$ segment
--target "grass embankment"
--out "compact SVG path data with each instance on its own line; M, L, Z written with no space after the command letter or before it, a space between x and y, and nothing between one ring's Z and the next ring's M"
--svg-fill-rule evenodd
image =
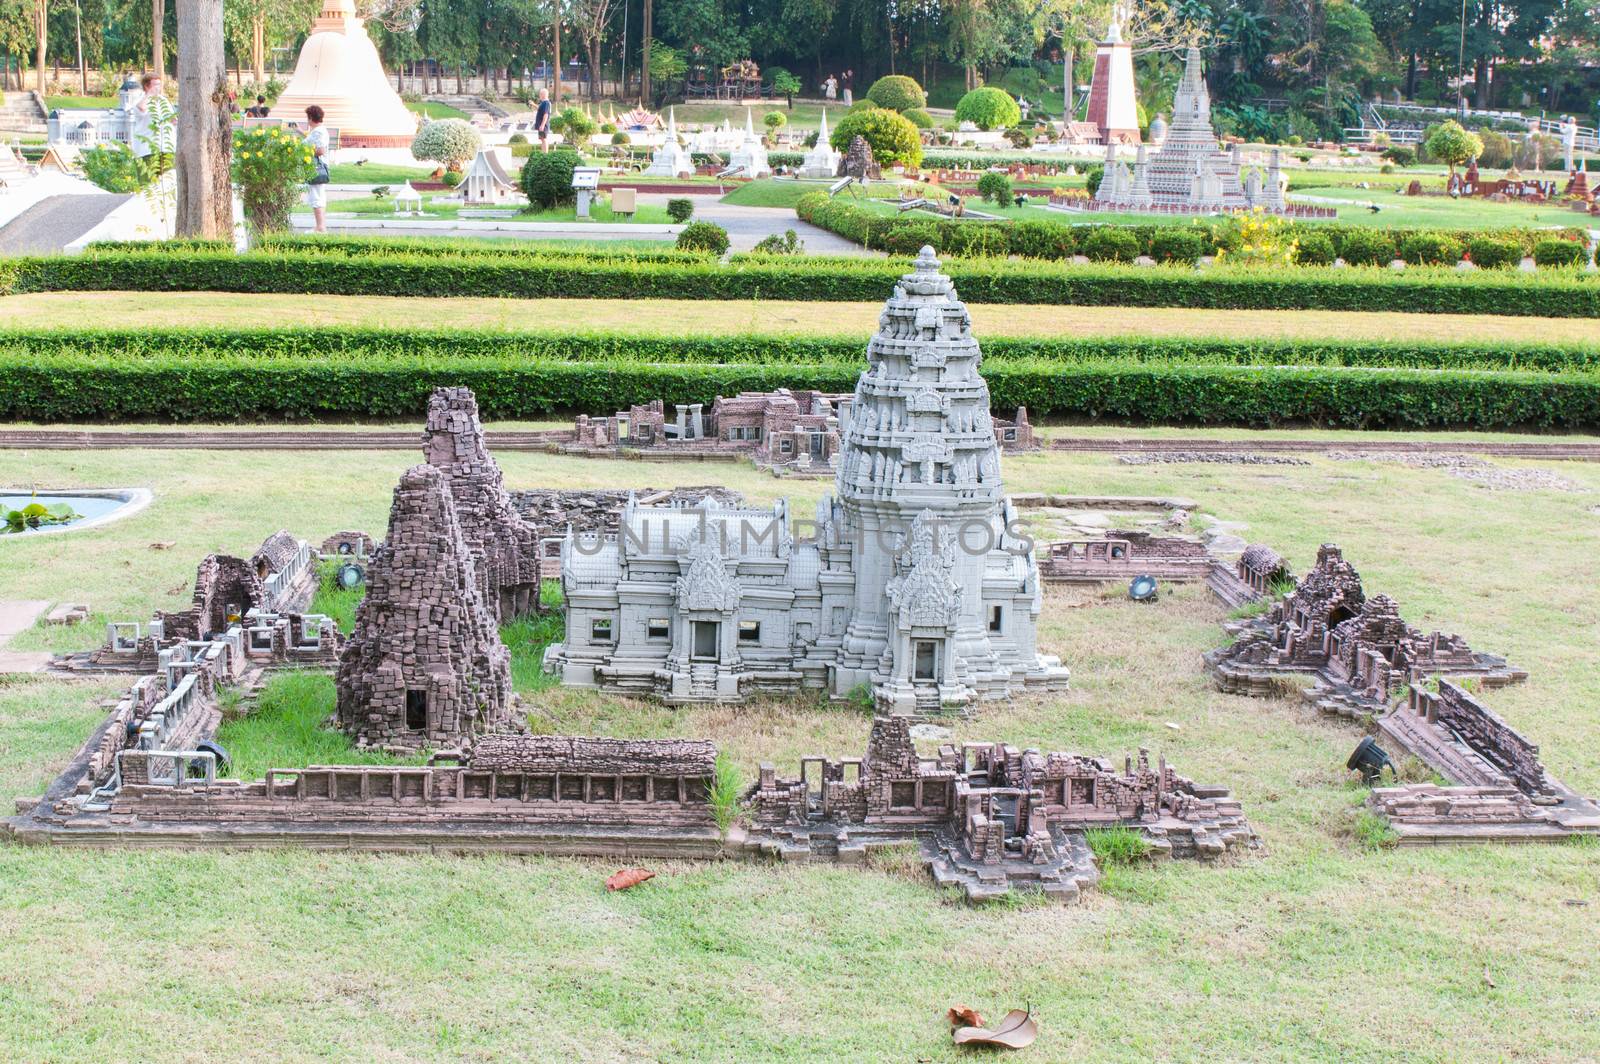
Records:
M1177 588L1152 608L1111 593L1046 591L1039 646L1073 667L1072 692L983 707L971 720L950 720L954 742L985 739L1111 756L1145 745L1195 780L1233 787L1266 845L1260 854L1218 864L1122 863L1079 908L950 905L907 860L868 867L655 862L656 881L617 895L600 886L617 864L547 858L0 848L0 970L7 972L0 1040L16 1060L150 1059L225 1039L278 1059L328 1057L451 1059L539 1054L573 1060L957 1060L943 1010L961 1001L992 1013L1030 1002L1044 1032L1030 1054L1056 1059L1590 1059L1600 1056L1600 974L1592 963L1596 846L1367 849L1344 761L1362 733L1290 701L1218 694L1198 671L1197 654L1220 643L1222 611L1198 588ZM1112 457L1050 454L1005 459L1007 490L1190 496L1307 568L1320 541L1338 540L1373 592L1393 594L1410 621L1453 631L1532 670L1528 683L1490 694L1491 706L1538 745L1552 773L1585 793L1600 793L1600 674L1592 666L1593 588L1600 583L1600 468L1576 463L1541 465L1581 484L1582 492L1493 493L1441 471L1312 458L1309 466L1119 466ZM394 480L417 455L383 452L337 461L286 452L0 452L0 481L150 485L156 500L144 513L64 540L9 543L4 581L9 597L88 598L95 623L24 633L23 639L94 643L100 622L186 606L196 557L219 549L241 554L281 526L314 540L346 527L382 533ZM869 723L854 712L801 701L674 709L554 686L530 698L530 726L569 734L711 737L750 780L763 760L791 775L803 754L859 755ZM0 794L34 794L80 743L120 684L30 680L0 688ZM510 487L661 486L710 480L704 468L499 454ZM784 494L804 514L832 487L719 464L715 478L759 503ZM79 993L63 1008L61 987L96 987L112 976L116 993Z
M331 200L328 209L329 217L389 217L401 220L451 219L471 216L495 209L449 201L445 193L423 196L422 217L396 215L392 197L354 197ZM604 196L591 204L588 222L627 224L639 223L669 224L671 220L664 206L653 204L639 204L636 213L629 215L614 214L608 196ZM533 223L570 222L577 221L575 207L569 206L536 211L523 211L509 205L501 211L505 220Z

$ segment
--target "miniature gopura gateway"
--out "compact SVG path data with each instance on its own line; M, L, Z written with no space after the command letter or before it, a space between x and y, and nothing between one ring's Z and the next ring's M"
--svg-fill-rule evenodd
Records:
M885 306L853 399L842 411L835 497L818 506L813 541L793 537L783 502L769 510L627 506L616 537L569 535L563 545L563 586L568 606L564 641L548 649L544 666L572 686L595 686L658 696L673 703L743 700L762 690L820 689L839 699L865 685L879 710L896 713L927 712L1016 695L1025 688L1062 689L1069 678L1057 659L1038 654L1034 640L1041 601L1039 571L1001 484L999 455L969 316L929 248L924 248Z

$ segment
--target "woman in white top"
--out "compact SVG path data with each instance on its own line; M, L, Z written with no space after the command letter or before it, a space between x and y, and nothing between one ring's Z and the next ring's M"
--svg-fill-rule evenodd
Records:
M831 73L823 83L823 87L825 98L829 100L833 100L837 98L837 81Z
M323 159L324 165L329 142L327 130L323 127L324 109L317 105L310 105L305 110L308 122L308 129L304 139L316 159ZM326 183L311 182L307 184L307 203L312 208L314 217L314 232L325 233Z

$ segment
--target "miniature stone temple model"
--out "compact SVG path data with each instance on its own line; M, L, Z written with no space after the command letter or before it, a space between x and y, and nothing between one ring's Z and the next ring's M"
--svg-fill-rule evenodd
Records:
M836 176L840 162L840 154L830 145L826 109L823 109L820 126L815 145L809 149L797 173L798 177L804 179L831 180Z
M838 164L836 176L853 178L859 183L881 179L881 170L870 145L865 138L858 135L852 138Z
M339 132L339 145L353 147L408 147L415 136L417 122L384 73L378 53L353 0L327 0L301 49L292 78L271 108L270 117L304 126L306 107L315 103L324 109L326 126Z
M758 178L771 176L772 170L768 160L767 150L761 139L754 131L752 114L747 107L747 121L742 141L731 152L725 173L731 176L750 178Z
M690 154L679 141L675 121L675 111L670 109L663 143L652 154L651 162L644 172L645 176L680 177L693 176L695 169Z
M505 622L536 609L539 589L539 538L534 528L519 517L504 487L501 471L487 451L475 397L467 388L438 388L431 397L423 440L425 461L444 472L465 541L472 555L481 598L492 617Z
M1131 44L1123 39L1122 30L1126 12L1119 3L1114 9L1104 38L1097 48L1085 119L1096 126L1102 145L1140 144L1140 135Z
M512 701L508 651L501 642L468 545L446 475L433 465L419 465L404 473L395 491L387 536L372 558L367 577L367 594L357 609L355 628L341 656L337 676L339 722L362 746L405 747L452 745L508 722Z
M838 698L865 684L881 709L902 714L1011 696L1031 685L1060 689L1068 675L1055 659L1039 655L1034 642L1042 592L1030 544L1015 533L1015 513L1001 488L999 454L970 317L927 247L886 304L868 351L869 364L848 407L841 407L835 497L818 506L815 541L792 539L784 503L768 511L726 509L708 503L691 510L629 506L617 537L567 537L563 545L563 582L569 606L564 641L547 650L546 668L561 673L564 683L652 693L672 702L738 701L761 689L819 688Z

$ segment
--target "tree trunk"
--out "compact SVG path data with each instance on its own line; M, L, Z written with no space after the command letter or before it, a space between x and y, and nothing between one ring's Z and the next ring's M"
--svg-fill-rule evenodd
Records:
M650 104L650 66L653 25L653 0L643 0L643 46L641 70L641 105L648 108Z
M254 78L257 84L264 85L266 80L265 75L265 14L257 13L252 20L251 62Z
M1417 52L1413 50L1408 54L1407 70L1405 79L1404 98L1410 100L1415 99L1415 93L1418 70L1418 57Z
M558 7L554 16L553 35L553 51L554 59L552 69L552 86L551 97L552 109L559 107L561 84L561 21Z
M176 235L181 238L228 239L232 231L232 206L230 173L231 119L227 105L226 65L224 56L222 0L177 0L178 26L178 78L181 106L176 121L176 172L177 194Z
M152 57L151 72L159 76L164 75L164 42L165 0L152 0L152 17L153 21L152 36Z
M599 77L601 42L596 36L590 43L588 48L590 65L590 99L598 105L600 93L600 81Z
M45 0L36 0L35 14L36 18L35 28L37 33L36 54L36 87L42 99L46 93L46 56L48 27L47 22L48 13Z
M460 96L464 94L463 83L464 63L458 61L455 80L456 84L456 95Z

